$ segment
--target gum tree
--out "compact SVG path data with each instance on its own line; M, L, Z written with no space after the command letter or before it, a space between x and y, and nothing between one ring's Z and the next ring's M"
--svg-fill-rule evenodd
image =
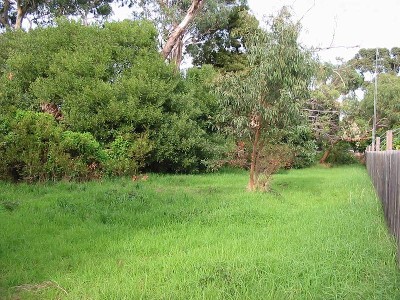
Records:
M259 177L261 170L262 159L269 159L262 156L264 151L268 145L278 145L283 135L299 124L303 118L301 111L305 99L308 93L308 89L313 71L313 62L309 53L301 48L298 42L300 27L298 23L291 21L289 11L284 7L279 15L271 20L267 30L260 30L253 32L249 39L247 56L248 60L248 67L243 71L224 75L220 78L218 89L222 96L222 105L225 120L233 131L242 137L248 136L251 146L250 171L249 177L248 190L253 191L260 187Z
M127 4L128 6L136 8L134 15L135 19L143 19L152 20L155 24L159 31L160 37L160 46L163 57L179 66L181 62L185 50L185 46L195 43L200 43L204 42L203 38L206 33L211 33L227 26L229 22L229 16L234 8L240 6L246 6L247 0L148 0L119 0L123 5Z

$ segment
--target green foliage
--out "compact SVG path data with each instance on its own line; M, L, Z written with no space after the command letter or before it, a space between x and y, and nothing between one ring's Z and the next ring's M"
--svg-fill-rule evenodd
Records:
M165 122L156 133L156 148L157 150L153 157L154 161L154 168L159 171L166 172L198 172L206 168L202 164L202 160L209 158L208 154L209 142L205 131L198 127L196 122L183 115L173 115L167 120L170 122Z
M378 58L375 48L364 49L360 49L353 59L352 59L347 63L362 74L368 73L375 74L376 62L378 67L378 73L385 73L398 74L400 70L400 48L395 47L391 49L383 48L378 48Z
M245 54L246 50L246 33L258 29L258 22L255 17L250 14L246 6L237 6L230 11L225 24L216 30L209 30L209 28L203 28L204 32L200 31L198 39L204 41L201 43L195 43L191 44L187 47L187 51L193 58L193 64L196 65L210 64L220 70L229 72L242 70L246 67L247 61Z
M213 91L213 83L216 73L211 66L206 65L201 68L193 68L188 70L185 79L181 80L177 88L179 92L171 102L169 102L168 113L163 114L163 121L159 128L151 133L151 137L156 142L150 158L150 169L165 172L194 172L205 171L210 162L214 160L218 160L226 150L224 146L226 142L225 138L218 133L215 127L216 122L215 117L218 113L220 109L217 98Z
M395 138L393 141L393 149L396 150L400 150L400 138Z
M3 158L0 163L1 179L11 179L15 181L25 180L30 182L37 181L54 180L63 178L80 180L87 179L98 176L99 167L104 160L105 156L98 143L90 133L80 133L69 131L62 131L62 129L50 114L27 111L17 111L14 117L10 119L6 129L0 134L0 153Z
M377 128L384 128L385 131L396 127L400 124L400 77L390 74L381 74L378 78L377 110ZM368 122L372 128L372 121L374 102L374 85L371 84L367 86L365 97L360 104L360 113L364 120L368 120Z
M55 125L59 131L56 150L63 154L58 159L57 175L75 168L68 163L79 165L79 170L71 178L88 178L94 173L93 178L105 173L115 175L130 175L144 168L174 172L187 172L204 170L204 161L212 159L221 153L224 141L215 131L215 115L219 108L212 84L215 74L211 66L189 69L185 77L180 76L173 67L166 65L157 50L155 28L148 22L135 22L107 23L104 27L92 26L82 26L75 22L60 20L57 27L40 28L27 32L7 33L0 38L5 44L1 44L0 93L0 105L5 109L0 112L0 119L12 119L17 110L36 112L44 109L45 103L57 108L60 114ZM171 148L170 142L180 146L176 149ZM59 178L65 175L51 176ZM193 132L193 137L188 136Z
M143 115L138 106L141 100L151 100L159 105L159 100L165 89L156 90L164 85L168 85L167 76L171 74L168 67L162 65L162 60L156 50L155 37L156 31L151 24L144 22L139 23L127 22L105 24L105 28L93 26L84 27L77 23L61 21L57 27L41 28L19 35L10 35L10 43L4 69L0 81L0 87L3 92L0 103L11 111L16 108L37 110L43 102L51 103L61 107L64 118L63 123L72 131L90 132L101 142L113 141L117 128L128 120L132 120L137 115ZM133 85L127 91L126 83ZM32 52L32 47L27 45L33 45L36 51ZM12 80L6 75L13 74ZM149 92L152 85L154 92Z
M267 144L279 144L285 134L295 127L304 123L305 119L301 112L305 101L308 96L309 87L314 69L314 63L309 52L302 49L298 43L299 24L292 22L288 10L283 9L278 16L272 19L267 30L259 30L251 33L248 37L247 53L248 65L244 71L225 74L219 80L218 90L221 96L221 122L226 125L227 130L236 134L239 139L250 139L252 152L251 160L249 189L253 189L254 170L258 170L257 153L261 153L263 146Z
M336 143L331 150L330 154L326 161L327 162L331 164L338 165L342 165L355 164L359 162L354 156L353 152L353 148L350 142L341 141L337 143Z
M19 14L22 19L29 16L30 22L39 25L45 25L54 23L55 18L62 16L66 17L75 16L82 18L84 23L88 22L88 15L94 18L98 21L111 15L112 11L111 3L116 1L112 0L84 1L66 0L54 0L52 1L39 0L35 1L22 1L18 2L12 1L7 1L9 5L5 5L5 1L0 2L0 11L1 15L0 22L0 28L6 28L8 29L16 26L17 14ZM18 5L22 6L18 9Z
M111 142L107 151L106 172L111 175L121 176L122 175L133 175L139 172L140 168L144 167L146 163L146 159L149 153L152 149L152 142L149 140L148 135L142 135L138 137L126 139L121 136L117 137L112 143Z
M291 146L291 150L294 155L293 161L291 165L294 168L303 168L308 167L315 163L316 153L316 143L314 138L313 133L310 127L302 125L294 128L289 134L288 138L288 142Z
M227 38L226 28L229 32L230 29L237 26L238 11L247 10L247 0L208 0L201 3L202 9L197 12L196 16L186 29L182 38L188 46L184 49L183 44L176 43L177 53L175 59L179 62L182 58L182 54L186 51L194 57L195 65L201 65L205 63L214 64L219 63L220 68L222 63L229 69L228 61L237 65L234 67L240 67L243 61L239 51L233 51L229 50L230 46L236 47L240 42L238 38ZM140 8L134 11L134 18L141 20L152 20L159 31L159 35L165 44L170 34L171 30L184 19L193 1L192 0L174 1L142 0L123 0L121 1ZM214 46L219 49L218 54L210 49ZM198 48L197 44L205 44ZM237 59L242 61L238 63Z
M75 159L79 159L88 164L96 162L102 162L105 158L104 154L101 149L100 145L94 138L91 133L84 133L68 131L64 131L61 136L61 140L60 145L62 149L65 153L68 153L71 158Z
M31 181L44 180L59 176L58 172L52 162L60 153L57 144L61 132L52 116L47 114L24 111L17 111L14 117L8 121L7 129L3 131L0 137L1 141L0 151L2 159L0 162L1 175L2 179L12 178L14 180L24 180Z

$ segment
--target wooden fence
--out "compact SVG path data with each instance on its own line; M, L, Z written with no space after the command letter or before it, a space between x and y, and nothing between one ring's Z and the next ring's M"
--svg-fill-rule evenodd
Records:
M366 153L366 163L369 174L372 180L378 196L382 202L383 209L386 221L390 232L394 235L397 242L397 255L399 264L400 266L400 151L396 150L392 150L392 132L388 131L386 138L386 150L381 150L380 138L376 138L376 144L368 147Z

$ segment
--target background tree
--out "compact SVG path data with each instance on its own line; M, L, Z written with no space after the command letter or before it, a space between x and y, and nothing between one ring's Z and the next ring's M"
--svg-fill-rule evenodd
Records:
M247 61L245 57L246 47L246 36L249 32L253 32L258 28L259 24L256 18L250 14L247 6L235 6L229 13L227 17L227 22L219 28L208 28L208 26L199 26L196 37L192 39L192 43L187 46L187 51L193 59L192 63L199 66L206 64L211 64L216 68L223 71L236 71L245 69Z
M400 48L396 47L391 49L383 48L378 48L378 73L389 73L398 74L400 69ZM373 74L375 73L376 57L376 49L363 49L365 48L359 50L355 57L347 63L362 74L368 73Z
M319 163L325 163L333 149L339 142L360 142L365 136L365 132L361 132L365 125L360 123L354 118L355 112L349 104L356 100L355 92L363 83L363 78L353 67L346 63L342 62L342 64L336 66L328 64L321 64L315 77L310 99L307 104L305 109L308 113L309 118L318 144L323 153ZM345 111L343 105L346 102L346 109Z
M392 74L380 74L378 78L378 92L377 99L378 97L377 114L377 129L385 131L394 128L399 127L400 123L400 77ZM364 98L360 103L359 112L361 117L368 122L370 128L372 128L372 120L374 108L374 96L375 88L373 84L371 84L366 87L366 93Z
M139 12L134 13L135 19L142 19L153 20L159 31L160 35L162 52L163 56L174 62L179 66L182 60L182 56L184 53L184 44L191 44L192 41L199 42L198 35L207 31L212 32L226 26L230 12L235 6L245 5L246 0L181 0L175 1L153 0L129 0L122 2L133 7L139 8Z
M85 25L88 25L88 18L91 16L96 19L101 19L109 16L112 12L111 3L115 0L91 0L87 1L77 0L56 0L52 1L44 0L17 0L15 1L5 0L0 5L0 27L5 28L13 28L18 29L22 28L22 23L25 18L29 17L29 21L38 25L43 24L53 23L56 17L65 16L76 16L80 17Z
M252 191L260 186L259 178L263 157L269 145L277 146L288 131L300 124L303 119L301 109L308 92L308 87L313 71L313 63L309 54L298 45L299 24L290 21L290 15L287 9L283 9L278 16L271 20L268 30L255 32L248 44L248 68L241 72L226 74L221 77L219 90L223 98L222 103L224 117L228 119L233 131L242 137L248 137L251 144L250 173L248 189Z

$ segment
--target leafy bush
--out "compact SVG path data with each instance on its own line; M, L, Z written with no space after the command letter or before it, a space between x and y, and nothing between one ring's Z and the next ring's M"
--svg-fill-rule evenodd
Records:
M101 162L105 160L105 154L102 150L99 143L95 140L92 134L87 132L83 133L68 131L64 131L61 136L61 140L60 144L63 151L68 154L71 158L75 159L79 159L88 164L95 162L97 163Z
M17 181L21 180L30 182L61 179L62 178L79 180L88 179L100 176L100 168L106 157L98 142L88 133L80 133L69 131L63 132L61 128L52 115L45 113L41 113L29 111L17 111L14 117L2 122L2 132L0 135L0 154L2 158L0 162L1 178Z
M198 126L196 122L185 116L171 115L168 122L165 122L155 136L155 148L152 155L153 161L151 167L157 171L182 173L198 172L206 169L206 166L201 162L205 159L209 157L209 141L205 131Z
M8 128L4 130L1 136L1 142L0 151L2 159L0 162L2 177L15 180L23 180L30 181L45 180L50 177L59 176L53 172L56 170L49 165L56 160L54 156L62 156L57 146L61 132L52 116L48 114L38 113L27 111L17 111L14 117L8 120ZM48 174L46 171L53 170Z
M143 135L133 139L132 137L129 139L124 138L121 136L117 137L109 146L107 153L106 171L111 175L121 176L122 175L133 175L138 173L139 169L145 166L145 160L148 154L152 148L152 144L147 135Z
M221 154L224 147L224 139L215 132L214 118L219 108L212 84L215 72L211 66L190 69L185 76L181 76L172 65L167 65L158 51L156 40L156 30L150 22L131 22L107 23L103 26L82 26L77 22L60 20L57 26L35 29L28 32L8 32L0 37L0 105L4 110L0 111L0 132L3 144L12 142L14 146L3 153L10 159L2 163L4 177L30 181L65 178L81 180L100 176L105 173L111 175L132 175L145 166L153 171L176 172L199 172L207 169L214 158ZM22 130L14 119L16 111L24 111L35 119L32 124L21 123L26 130ZM46 103L58 108L60 116L57 123L51 115L36 114ZM14 158L19 151L25 151L18 161ZM50 137L46 129L54 131ZM10 167L16 175L10 176Z
M332 149L326 161L327 162L331 164L340 165L353 164L358 163L358 160L355 158L353 153L351 144L347 142L341 141L336 144Z
M297 126L291 133L289 137L289 142L292 147L292 152L293 150L294 156L293 161L291 166L294 168L303 168L308 167L315 163L316 151L316 144L313 135L312 130L307 126Z

